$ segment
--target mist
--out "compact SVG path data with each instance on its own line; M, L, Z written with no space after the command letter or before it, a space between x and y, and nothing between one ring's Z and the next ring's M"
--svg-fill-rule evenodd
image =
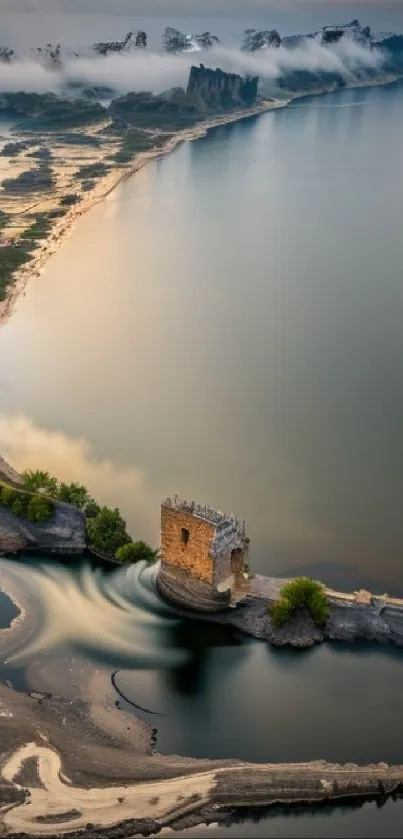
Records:
M190 66L195 63L203 62L207 66L241 74L259 75L262 80L276 80L287 70L331 71L341 73L347 81L353 81L356 71L365 68L377 69L382 65L383 57L379 51L368 48L347 37L340 42L330 46L324 46L312 39L292 50L283 47L263 49L256 53L243 52L238 48L231 48L219 45L210 50L173 56L147 50L121 54L66 59L61 70L45 67L40 61L33 59L18 60L3 66L0 81L0 92L12 92L21 91L43 93L48 91L61 93L68 82L81 82L86 85L106 85L111 87L119 94L143 90L159 93L175 86L186 87Z

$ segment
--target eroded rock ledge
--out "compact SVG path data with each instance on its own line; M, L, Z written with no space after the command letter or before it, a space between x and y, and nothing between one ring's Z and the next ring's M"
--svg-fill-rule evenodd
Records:
M306 648L325 641L335 641L346 642L367 641L381 643L390 643L403 647L403 606L396 605L380 598L373 598L371 603L361 603L335 596L328 596L330 607L330 617L324 628L318 628L314 623L305 609L301 609L280 629L274 628L271 622L269 612L270 606L277 598L282 585L285 580L257 575L252 579L251 592L234 608L227 608L217 611L217 603L211 603L203 596L199 599L200 594L199 585L183 586L173 577L159 573L157 580L157 587L162 597L170 602L183 615L230 625L255 638L265 640L276 646L290 646L298 648Z

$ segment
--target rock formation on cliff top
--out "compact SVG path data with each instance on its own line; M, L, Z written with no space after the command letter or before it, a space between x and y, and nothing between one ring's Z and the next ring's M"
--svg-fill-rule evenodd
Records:
M199 67L193 66L191 67L187 89L187 97L194 102L200 111L220 111L230 108L251 106L257 99L259 77L244 78L236 74L226 73L219 69L209 69L201 63Z

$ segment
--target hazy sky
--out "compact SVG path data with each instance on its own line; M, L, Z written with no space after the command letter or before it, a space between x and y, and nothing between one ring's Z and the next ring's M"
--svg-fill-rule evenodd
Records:
M403 0L1 0L1 13L33 12L38 13L88 13L101 14L110 13L156 16L182 15L202 17L209 15L214 16L226 16L239 15L243 17L274 13L289 14L299 13L303 10L308 13L322 12L325 18L341 11L348 19L360 12L363 16L378 14L400 16L403 12Z

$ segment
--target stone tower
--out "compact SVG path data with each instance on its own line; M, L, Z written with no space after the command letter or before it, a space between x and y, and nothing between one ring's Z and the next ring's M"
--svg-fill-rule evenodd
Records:
M198 505L175 496L174 500L167 498L161 505L161 566L157 582L161 594L176 604L201 611L213 611L227 607L245 596L249 590L247 563L249 540L246 536L244 520L232 515L228 516L207 506Z

